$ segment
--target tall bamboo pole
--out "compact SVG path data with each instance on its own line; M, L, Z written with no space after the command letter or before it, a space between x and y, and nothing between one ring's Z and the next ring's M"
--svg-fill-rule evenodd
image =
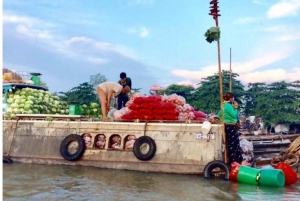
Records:
M232 75L231 62L231 47L230 49L230 92L232 92Z
M222 119L222 122L221 122L223 142L225 147L224 152L224 162L227 163L228 163L227 148L226 143L226 135L225 130L224 117L223 100L223 93L222 76L221 66L220 49L220 42L221 41L217 40L218 59L219 82L220 92L220 107ZM218 18L217 16L214 18L216 23L216 27L218 28Z

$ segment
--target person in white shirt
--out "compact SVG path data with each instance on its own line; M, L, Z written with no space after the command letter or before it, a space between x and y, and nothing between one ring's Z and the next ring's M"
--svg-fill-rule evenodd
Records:
M101 107L103 118L103 120L107 120L107 114L110 108L110 104L112 97L115 97L122 92L123 93L127 93L131 92L130 87L127 86L123 88L123 86L118 83L112 82L104 82L100 84L99 84L97 88L97 92L101 103Z

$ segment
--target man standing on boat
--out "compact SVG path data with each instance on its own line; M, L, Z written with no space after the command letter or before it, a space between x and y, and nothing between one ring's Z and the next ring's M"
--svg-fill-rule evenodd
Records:
M104 82L100 84L99 84L97 88L97 93L99 97L99 99L101 103L101 109L104 121L108 120L107 115L108 112L110 108L110 103L112 98L117 96L121 93L128 94L126 93L131 93L129 86L126 86L124 87L118 83L112 82Z
M119 110L123 107L125 107L125 104L128 102L129 98L128 93L123 93L121 92L115 99L114 103L114 107L116 107L116 101L117 103L117 109ZM131 78L127 77L125 72L121 72L120 75L120 81L119 79L118 83L123 86L124 89L127 85L131 90L132 88L132 83Z

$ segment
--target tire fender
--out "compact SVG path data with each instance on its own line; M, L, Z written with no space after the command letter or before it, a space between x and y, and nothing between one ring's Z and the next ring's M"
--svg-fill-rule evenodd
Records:
M5 157L3 157L3 158L3 163L7 163L10 164L14 162L9 158Z
M204 176L204 178L211 179L212 175L211 176L213 169L218 168L219 168L225 172L225 176L224 178L225 180L229 180L230 171L230 167L225 163L224 162L219 160L214 160L216 161L212 161L208 163L205 167L203 172Z
M63 158L69 161L75 161L79 159L83 154L85 150L85 144L84 139L79 135L75 134L71 134L67 136L66 136L61 143L60 148L60 152ZM78 148L76 152L72 154L68 152L68 147L71 142L74 142L75 140L78 144Z
M133 146L133 152L136 158L143 161L147 161L153 158L156 152L156 146L155 142L151 137L147 136L140 136L135 142ZM149 148L148 152L146 153L142 153L141 148L141 146L144 144L148 144Z

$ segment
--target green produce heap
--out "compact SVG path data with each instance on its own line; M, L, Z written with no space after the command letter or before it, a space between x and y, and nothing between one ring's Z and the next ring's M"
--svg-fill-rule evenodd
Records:
M8 94L7 102L11 106L7 108L4 117L7 118L12 119L16 117L16 114L58 114L62 115L69 114L69 106L67 102L62 100L57 96L51 94L50 92L46 91L29 88L25 88L21 89L18 89L14 91L10 91Z
M10 106L6 108L6 112L4 115L5 119L15 119L17 114L48 114L65 115L69 115L69 109L70 107L67 101L62 101L60 97L52 94L47 91L29 88L24 88L22 89L18 89L9 91L8 95L7 102ZM92 102L88 104L82 104L80 107L83 115L87 117L102 118L100 107L99 103ZM3 96L4 99L4 93Z

